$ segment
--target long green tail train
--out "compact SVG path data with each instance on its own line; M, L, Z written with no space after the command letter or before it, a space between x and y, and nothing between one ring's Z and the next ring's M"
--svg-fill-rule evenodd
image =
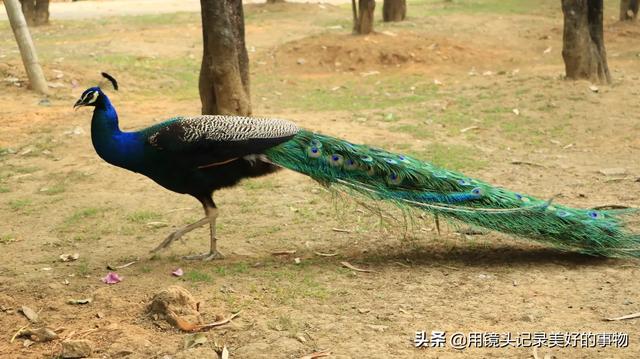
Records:
M640 234L628 229L623 217L636 213L635 210L588 210L571 208L494 186L407 156L391 153L377 148L354 144L332 137L301 130L294 138L265 152L270 161L280 166L305 174L326 185L337 185L359 193L375 200L387 200L401 206L409 206L485 228L545 242L561 248L591 255L614 257L640 257Z

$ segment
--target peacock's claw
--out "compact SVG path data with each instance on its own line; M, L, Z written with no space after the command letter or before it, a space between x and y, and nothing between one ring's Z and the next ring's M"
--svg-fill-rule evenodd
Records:
M223 254L216 250L217 251L210 252L194 255L184 256L183 259L190 260L198 260L207 261L223 259L226 257Z
M176 240L181 239L187 233L208 223L212 220L208 217L205 217L194 223L188 225L173 232L155 248L150 253L155 253L159 251L167 248Z

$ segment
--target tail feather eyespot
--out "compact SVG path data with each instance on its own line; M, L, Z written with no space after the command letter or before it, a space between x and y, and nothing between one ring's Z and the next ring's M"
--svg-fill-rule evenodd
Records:
M369 163L373 162L373 158L371 156L365 155L366 156L361 156L361 158L360 159L365 162Z
M320 148L313 146L312 146L308 148L307 153L311 158L319 158L322 154L322 152Z
M342 155L338 154L332 154L329 158L329 162L332 166L337 167L341 166L342 165L344 161L344 157Z
M358 168L358 163L356 162L352 159L349 158L344 160L344 168L348 170L354 170Z
M394 172L392 172L387 176L387 180L388 184L394 185L398 185L402 183L402 177L398 174Z

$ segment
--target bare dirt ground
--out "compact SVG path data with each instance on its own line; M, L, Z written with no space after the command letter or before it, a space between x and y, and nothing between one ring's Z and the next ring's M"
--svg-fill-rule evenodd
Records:
M200 12L200 2L196 0L89 0L85 1L55 0L50 3L50 15L52 20L73 20L97 18L116 16L133 16L138 15L161 14L180 12ZM345 0L318 0L312 1L290 0L289 3L296 3L300 2L309 3L319 3L337 5L349 2ZM244 0L243 3L248 4L260 4L266 2L261 0ZM0 20L7 20L7 16L5 12L0 12Z
M332 358L532 358L533 348L417 349L412 346L415 330L458 332L626 332L631 337L628 349L541 348L536 353L561 358L636 358L640 356L639 320L607 322L602 319L640 311L640 268L636 260L591 258L498 234L464 235L448 224L438 236L431 218L418 218L405 227L400 214L390 209L390 219L383 220L349 201L337 199L306 177L285 171L215 194L221 210L219 237L225 260L204 263L181 260L181 256L206 250L207 231L200 229L158 256L147 253L173 229L199 218L202 211L193 199L170 193L143 177L107 165L96 156L89 141L89 110L72 111L70 107L84 88L98 84L100 71L109 71L121 81L121 92L107 91L118 110L123 129L137 128L175 115L199 113L197 78L200 54L199 16L196 12L80 21L59 21L33 31L47 77L58 86L46 101L23 88L26 78L7 23L0 22L0 326L0 358L52 358L60 354L60 340L23 347L23 338L10 342L12 336L29 322L16 310L23 304L36 310L44 324L59 331L60 337L92 340L95 358L214 358L213 342L226 344L233 358L298 358L318 350L329 350ZM576 206L589 207L612 203L640 207L640 121L635 107L640 90L640 25L617 23L615 3L606 9L605 34L614 84L591 90L588 82L564 82L561 55L562 18L556 1L409 1L409 20L398 24L377 24L378 34L357 38L349 35L350 9L317 4L247 5L247 44L250 49L254 114L289 118L307 128L417 156L502 186ZM175 283L188 289L200 303L200 311L207 321L241 310L232 323L206 332L207 343L195 349L184 350L184 332L160 327L144 313L153 294ZM131 262L135 264L117 271L125 280L109 287L100 281L111 267ZM374 271L365 274L342 267L342 260ZM87 306L66 304L69 299L93 298ZM62 262L59 255L78 252L78 261ZM597 171L617 167L619 174L606 176ZM179 266L186 274L179 278L170 275ZM274 256L281 250L296 250L295 254ZM333 258L316 253L337 253Z

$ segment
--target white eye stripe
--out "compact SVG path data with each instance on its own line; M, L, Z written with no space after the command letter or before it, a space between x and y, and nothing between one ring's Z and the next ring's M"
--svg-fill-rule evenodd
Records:
M93 103L97 100L98 96L99 95L97 91L95 91L90 93L92 97L92 98L87 101L86 103L89 104ZM87 96L89 95L88 93Z

